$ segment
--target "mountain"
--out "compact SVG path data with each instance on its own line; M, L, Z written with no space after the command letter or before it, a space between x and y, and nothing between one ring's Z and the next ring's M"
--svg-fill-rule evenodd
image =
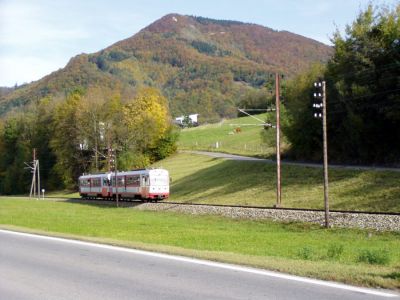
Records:
M171 113L177 115L184 113L199 113L202 118L210 120L225 116L236 115L235 105L242 96L250 91L265 86L272 73L277 72L284 73L289 78L307 69L315 62L326 62L332 53L332 48L314 40L285 31L278 31L258 25L226 20L215 20L201 17L170 14L158 20L131 37L116 43L94 54L81 54L71 59L66 67L50 74L37 81L0 95L0 115L44 97L62 95L77 88L89 89L97 87L130 94L140 87L151 86L160 89L169 101Z

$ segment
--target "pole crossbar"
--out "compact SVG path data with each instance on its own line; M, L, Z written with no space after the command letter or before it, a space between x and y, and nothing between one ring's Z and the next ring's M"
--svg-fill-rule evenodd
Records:
M270 123L264 123L262 124L228 124L231 126L265 126L275 128L276 126Z
M252 115L241 109L238 109L239 111L251 117L256 120L262 122L260 123L264 123L264 121L258 118L253 115Z
M263 111L270 112L275 111L275 108L259 109L249 109L245 108L247 109L238 108L239 111Z

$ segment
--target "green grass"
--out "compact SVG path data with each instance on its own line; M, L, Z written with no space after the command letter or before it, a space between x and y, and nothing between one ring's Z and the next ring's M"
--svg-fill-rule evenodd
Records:
M275 154L275 149L262 143L261 136L262 126L258 126L262 123L250 117L244 117L242 118L224 120L217 124L210 124L192 128L186 128L181 131L178 146L182 150L202 150L223 152L251 156L267 156ZM262 114L255 116L263 121L269 114ZM235 129L240 127L241 131L240 133L235 133ZM242 124L254 124L254 126L245 126ZM216 148L216 142L218 142L218 148Z
M261 206L273 206L276 201L276 165L267 163L243 161L233 161L186 153L180 153L158 163L157 165L168 169L172 178L171 187L171 201L219 204L231 204ZM367 211L400 212L400 172L360 171L341 169L329 169L330 207L337 210L360 210ZM284 207L301 208L323 208L323 173L322 168L282 165L282 203Z
M215 216L204 216L182 215L175 213L142 211L132 208L115 208L112 203L108 204L34 200L15 198L0 198L0 221L1 227L35 232L76 238L197 257L234 263L238 263L287 272L295 274L368 286L379 286L389 288L400 288L398 276L400 269L400 233L370 233L366 231L338 229L325 229L313 225L297 223L287 224L259 221L233 220ZM379 264L372 264L367 260L360 261L360 256L366 253L376 253L383 250L388 259ZM342 248L333 250L338 245Z

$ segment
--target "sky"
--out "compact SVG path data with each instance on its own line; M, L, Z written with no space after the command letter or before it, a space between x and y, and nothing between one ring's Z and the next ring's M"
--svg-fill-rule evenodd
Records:
M357 16L361 9L365 9L368 3L393 5L399 3L399 0L288 0L199 0L193 1L181 0L16 0L0 0L0 86L13 86L37 80L50 73L64 67L72 57L82 53L91 53L96 52L116 42L129 37L166 14L174 13L220 19L234 20L258 24L277 30L285 30L311 38L326 44L331 44L329 40L336 28L343 33L346 24L350 24Z

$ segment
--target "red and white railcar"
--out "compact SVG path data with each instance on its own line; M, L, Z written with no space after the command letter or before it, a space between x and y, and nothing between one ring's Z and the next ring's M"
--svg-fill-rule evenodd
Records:
M79 177L79 192L81 197L88 198L116 198L117 192L119 197L129 199L138 198L146 200L161 200L169 197L169 182L170 180L168 171L164 169L140 169L142 170L137 170L122 172L117 172L117 176L115 178L115 173L108 173L83 175Z

